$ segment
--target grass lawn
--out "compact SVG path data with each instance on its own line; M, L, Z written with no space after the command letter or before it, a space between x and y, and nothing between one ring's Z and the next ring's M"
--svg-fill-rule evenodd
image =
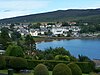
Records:
M31 73L26 73L28 74L22 73L14 73L14 75L34 75L32 70ZM7 74L7 70L0 70L0 73ZM49 75L52 75L52 73L53 72L49 71ZM81 74L84 75L90 75L88 74Z
M31 73L26 73L28 74L22 73L14 73L14 75L34 75L32 70ZM8 71L6 70L0 70L0 73L7 74ZM49 75L52 75L52 73L53 72L49 71Z

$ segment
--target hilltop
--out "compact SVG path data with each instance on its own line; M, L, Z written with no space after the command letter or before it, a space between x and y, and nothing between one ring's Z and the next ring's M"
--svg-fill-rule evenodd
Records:
M61 10L49 12L37 14L33 14L29 15L21 16L10 18L2 19L1 18L0 23L14 23L19 22L17 23L22 23L29 22L27 23L32 22L54 22L61 21L59 22L68 21L80 21L85 22L96 23L100 23L100 9L70 9L68 10Z

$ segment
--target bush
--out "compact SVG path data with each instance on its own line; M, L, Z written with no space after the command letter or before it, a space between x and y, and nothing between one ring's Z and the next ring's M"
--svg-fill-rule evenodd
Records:
M92 66L90 62L78 62L76 63L81 69L83 74L84 73L89 73L93 71L94 70L93 65Z
M10 61L12 57L10 56L3 56L5 59L6 64L6 68L9 68L9 61Z
M72 75L82 75L82 72L80 68L77 64L73 63L69 63L71 64L68 64L68 66L71 70L72 71Z
M72 75L71 69L65 64L61 63L59 64L58 64L54 67L53 72L53 74L51 75Z
M98 72L96 73L100 72L100 67L96 67L95 70L95 72Z
M56 55L55 58L55 60L61 60L66 61L70 61L70 60L69 56L65 55Z
M6 67L6 63L4 57L0 56L0 69L4 69Z
M46 65L50 72L51 71L52 71L56 64L57 65L59 63L63 63L68 64L70 62L66 61L61 61L49 60L32 60L28 59L27 61L28 63L28 67L27 68L31 70L32 69L36 67L37 65L41 63Z
M14 70L18 72L19 71L22 69L28 68L27 67L27 61L23 58L18 57L15 57L11 58L9 62L9 66L14 69Z
M6 51L6 55L9 56L22 57L24 57L24 55L23 51L21 47L16 45L9 45Z
M48 70L46 66L42 64L40 64L36 66L34 70L34 75L49 75L49 74Z

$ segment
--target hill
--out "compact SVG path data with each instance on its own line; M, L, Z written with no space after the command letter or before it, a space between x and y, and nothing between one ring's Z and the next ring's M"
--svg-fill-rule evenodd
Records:
M71 9L67 10L61 10L50 12L37 14L33 14L24 16L15 17L11 18L3 19L0 20L0 23L16 23L16 22L20 23L23 22L21 23L26 22L53 22L62 21L60 22L67 21L76 21L89 22L100 23L100 9L85 9L87 10L83 9L85 10L81 9Z

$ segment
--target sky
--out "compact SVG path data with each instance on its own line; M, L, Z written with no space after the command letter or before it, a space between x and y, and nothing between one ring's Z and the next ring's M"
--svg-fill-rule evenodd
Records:
M13 17L26 15L33 14L48 12L53 11L60 10L75 9L93 9L100 8L100 0L0 0L0 19L8 18Z

